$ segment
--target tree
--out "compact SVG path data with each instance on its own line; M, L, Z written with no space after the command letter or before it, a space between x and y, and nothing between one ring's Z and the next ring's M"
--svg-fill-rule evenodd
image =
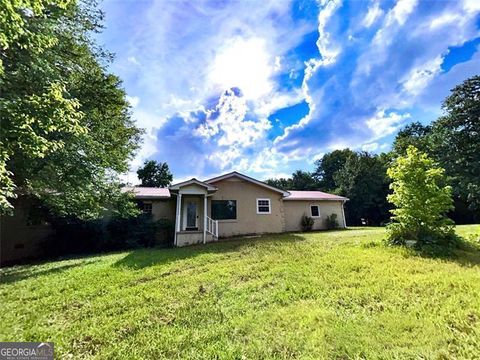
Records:
M172 175L166 162L158 162L154 160L144 161L144 166L138 169L137 172L138 177L141 181L141 187L166 187L170 185L173 179L173 175Z
M266 184L276 188L281 189L286 191L290 189L291 191L292 187L292 179L290 178L281 178L275 179L271 178L273 179L268 179L264 181Z
M129 108L121 82L116 76L107 73L106 68L112 57L93 42L90 33L99 31L103 15L95 6L95 2L53 1L34 0L22 2L7 0L2 3L13 22L0 20L2 71L0 78L0 117L1 121L0 144L0 211L5 212L12 207L12 199L18 194L30 195L42 200L52 211L62 216L73 215L85 218L98 217L106 211L113 209L123 201L122 209L130 208L126 197L121 195L118 183L118 174L128 171L128 161L138 147L141 132L130 118Z
M398 157L393 164L386 172L392 180L390 187L394 192L386 198L396 207L391 211L394 223L387 226L388 241L393 244L403 244L407 240L415 240L419 246L429 243L439 243L444 244L452 238L453 230L452 221L446 217L446 213L453 207L451 192L451 187L446 185L445 170L436 165L433 160L413 146L408 146L406 155Z
M398 132L393 143L393 151L397 154L401 155L405 155L407 148L411 145L424 152L429 152L429 137L432 131L432 127L423 125L419 122L415 122L406 126Z
M336 173L343 168L348 158L355 154L352 150L348 149L344 149L342 150L336 150L330 153L325 154L323 157L315 162L316 168L313 174L314 177L319 183L320 188L325 191L334 191L337 187L334 178Z
M337 187L335 192L350 199L346 204L345 210L348 223L353 224L362 224L362 219L368 223L378 225L388 220L389 216L389 206L386 200L388 189L389 181L386 175L386 171L389 159L386 155L372 155L366 152L353 153L348 157L344 166L335 172L334 181Z
M432 131L433 155L445 169L452 182L455 196L467 202L471 210L480 215L480 86L480 77L478 75L464 81L453 89L451 95L444 100L443 107L446 114L433 123Z
M292 175L291 182L291 189L289 190L317 190L318 188L318 184L310 172L308 172L300 170L296 170Z

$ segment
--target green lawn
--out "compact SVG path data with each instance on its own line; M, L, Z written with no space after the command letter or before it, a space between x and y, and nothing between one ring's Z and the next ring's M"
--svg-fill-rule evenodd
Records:
M3 269L0 290L1 312L0 341L54 341L58 358L180 358L221 358L256 359L260 358L427 359L478 358L480 353L480 245L472 239L473 245L448 258L424 258L407 249L383 247L380 241L384 234L381 228L358 228L341 231L284 235L229 241L180 249L148 249ZM480 225L457 227L459 235L480 234Z

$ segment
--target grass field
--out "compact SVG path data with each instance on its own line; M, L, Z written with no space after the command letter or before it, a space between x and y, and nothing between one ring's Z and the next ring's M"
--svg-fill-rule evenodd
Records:
M57 358L196 359L206 358L243 359L276 358L397 359L478 359L480 354L480 244L475 242L447 258L422 257L407 249L385 247L380 243L385 231L380 228L356 228L342 231L301 234L289 234L231 241L179 249L148 249L2 269L0 335L0 341L54 341ZM480 233L480 226L458 226L457 232L463 236Z

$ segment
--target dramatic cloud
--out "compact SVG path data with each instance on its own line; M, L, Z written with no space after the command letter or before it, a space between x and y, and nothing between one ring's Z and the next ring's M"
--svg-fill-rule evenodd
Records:
M430 121L439 115L441 102L453 86L478 72L480 65L479 0L426 2L412 0L355 2L294 0L290 1L257 1L254 7L247 1L225 2L198 1L120 2L106 0L107 29L100 40L118 56L111 70L122 76L137 125L146 129L143 146L133 163L129 179L133 179L136 168L147 158L168 161L177 180L190 176L207 177L235 169L262 178L290 173L297 168L312 169L314 160L329 150L347 147L369 151L385 151L400 127L411 121Z

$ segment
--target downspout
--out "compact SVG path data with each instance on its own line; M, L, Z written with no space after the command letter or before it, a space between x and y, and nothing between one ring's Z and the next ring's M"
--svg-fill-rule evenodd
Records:
M346 223L346 221L344 209L344 204L345 204L347 200L344 200L342 203L342 208L343 220L343 224L345 229L347 228Z

